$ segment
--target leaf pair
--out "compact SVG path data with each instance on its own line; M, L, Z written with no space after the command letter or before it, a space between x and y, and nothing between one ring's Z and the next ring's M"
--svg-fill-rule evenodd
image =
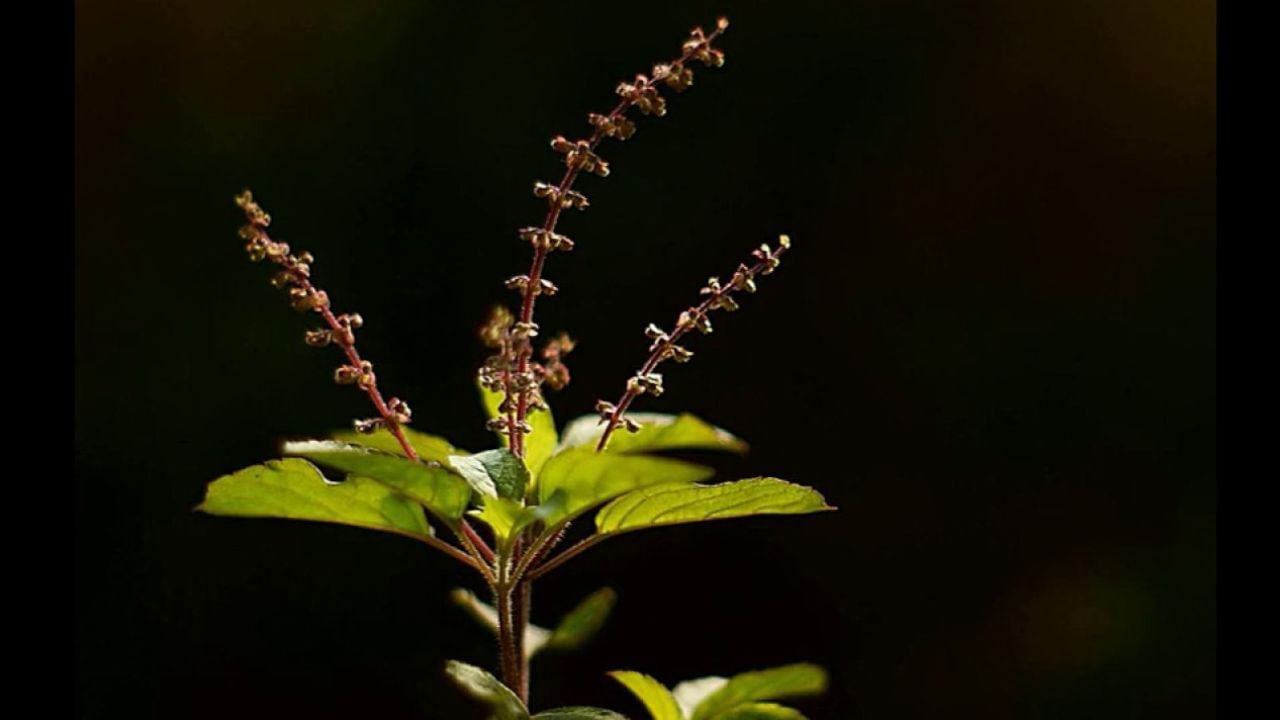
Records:
M553 631L530 623L526 627L523 646L527 657L532 657L543 650L571 650L580 647L593 637L603 625L616 602L616 592L609 588L603 588L589 595L561 619ZM471 614L478 622L496 634L498 630L498 614L494 607L480 600L470 591L459 588L451 592L452 599Z
M795 664L766 670L743 673L731 678L711 677L684 682L670 690L650 676L632 671L616 671L608 674L621 683L637 697L655 720L806 720L798 710L769 701L818 694L826 690L827 675L823 668L810 664ZM487 706L490 720L626 720L625 716L606 709L583 707L566 707L532 715L516 694L494 676L481 668L457 661L446 663L446 673L468 695Z
M624 716L606 709L586 707L567 707L550 710L531 715L529 710L516 694L494 676L481 668L458 661L446 662L446 673L469 696L487 706L489 711L488 720L627 720Z
M617 671L609 673L635 695L647 709L654 720L804 720L804 716L794 709L767 701L822 693L827 687L827 674L822 668L809 664L795 664L766 670L743 673L730 678L712 677L682 682L671 691L651 676L633 671Z

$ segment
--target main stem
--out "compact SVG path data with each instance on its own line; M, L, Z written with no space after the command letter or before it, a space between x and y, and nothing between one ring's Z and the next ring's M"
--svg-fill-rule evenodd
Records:
M512 597L511 588L503 586L499 586L494 589L495 601L499 623L499 631L498 635L500 668L504 684L516 691L518 684L518 673L517 652L514 631L514 620L511 607Z
M499 661L503 682L527 705L529 690L529 653L524 640L529 623L531 604L531 581L521 580L512 585L501 584L494 589L499 625Z
M528 700L530 680L530 656L525 644L525 634L529 624L531 607L531 581L522 580L517 583L514 593L514 623L513 632L515 633L517 649L517 672L516 683L513 687L520 698L527 704Z

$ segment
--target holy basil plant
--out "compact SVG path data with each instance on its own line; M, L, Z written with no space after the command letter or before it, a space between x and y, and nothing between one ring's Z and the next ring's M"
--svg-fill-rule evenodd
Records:
M724 55L714 44L728 25L722 18L711 33L693 29L678 58L618 86L619 103L609 113L588 115L593 131L582 140L553 139L552 148L564 156L565 170L559 183L536 183L533 194L548 203L543 223L518 232L534 249L530 270L505 282L520 297L516 312L497 307L481 331L481 341L494 351L477 373L479 395L498 447L468 452L444 438L409 428L412 414L405 400L384 396L372 363L357 352L355 334L364 324L360 314L334 312L327 294L313 283L311 253L293 251L267 234L270 218L247 190L236 199L249 221L239 230L251 259L276 265L272 284L286 292L294 309L317 316L323 325L304 334L309 346L334 346L345 356L333 379L366 393L377 414L329 437L284 443L282 458L240 470L212 481L198 510L215 515L282 518L334 523L398 534L441 551L481 574L491 604L465 588L453 591L454 601L498 636L498 675L461 662L449 662L446 673L496 719L595 719L624 717L600 708L568 707L531 714L527 707L530 659L543 650L570 650L583 644L600 628L617 598L611 589L591 594L553 628L534 626L529 615L533 582L588 549L616 535L663 526L760 515L798 515L831 509L816 490L768 475L716 483L710 467L669 456L670 451L746 452L746 442L696 416L630 412L638 398L663 393L662 362L686 363L694 354L681 343L691 332L711 333L711 312L737 310L739 296L755 292L758 280L774 272L791 243L785 234L776 249L763 244L725 280L713 276L701 290L702 301L681 312L670 329L648 326L649 355L615 402L598 401L594 414L572 420L559 432L544 391L561 389L570 379L564 359L575 343L566 335L556 335L536 349L541 330L532 315L537 298L558 293L544 274L550 253L572 249L573 241L556 231L563 210L586 208L588 201L573 185L582 174L607 175L610 167L596 152L603 139L627 140L636 130L630 113L663 116L667 106L660 85L681 92L692 84L692 63L721 66ZM670 691L648 675L627 671L612 673L656 720L738 720L803 717L773 700L821 692L827 683L823 670L811 665L791 665L727 678L712 677L681 683ZM565 543L573 525L577 540Z

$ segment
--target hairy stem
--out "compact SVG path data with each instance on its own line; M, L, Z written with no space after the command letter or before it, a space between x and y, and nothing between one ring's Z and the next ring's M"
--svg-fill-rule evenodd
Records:
M498 616L499 626L498 638L500 667L504 683L513 690L519 685L517 654L516 628L512 611L512 595L511 588L505 585L499 585L495 590L495 604Z
M609 537L609 535L592 535L569 547L553 558L527 572L526 580L532 582L591 547Z
M562 540L570 525L570 521L564 521L558 526L543 534L531 545L529 549L519 560L513 573L513 578L518 581L524 578L529 569L541 561L543 556Z
M516 641L517 659L517 669L516 684L512 687L523 702L528 703L530 679L530 657L525 644L525 634L530 621L532 588L532 583L528 581L521 581L516 584L514 592L514 626L513 631Z

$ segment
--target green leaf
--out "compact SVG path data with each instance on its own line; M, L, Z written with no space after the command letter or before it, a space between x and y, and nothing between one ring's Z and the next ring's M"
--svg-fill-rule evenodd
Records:
M526 508L518 502L506 498L483 495L481 508L468 513L488 525L493 531L496 537L504 544L511 538Z
M540 521L544 522L564 514L564 493L557 493L548 501L536 506L528 507L516 501L500 497L482 496L482 508L473 510L470 514L490 526L498 537L504 542L510 539L530 525Z
M533 716L533 720L628 720L625 716L606 709L580 706L559 708L541 712Z
M480 624L496 634L499 630L499 617L494 607L482 601L470 590L463 588L455 588L450 594L451 600L466 611Z
M628 413L627 417L642 426L636 434L617 429L611 436L606 452L651 452L669 450L722 450L743 453L749 448L745 442L724 430L711 425L691 414ZM595 448L603 429L598 415L587 415L575 419L566 426L559 449L587 446Z
M531 623L526 626L524 648L530 658L543 649L570 650L582 645L600 629L616 600L616 594L612 589L604 588L588 596L564 617L554 632ZM472 592L459 588L451 592L451 599L469 613L483 626L496 633L498 629L498 616L495 609L475 596Z
M650 527L765 514L800 514L832 509L816 490L777 479L761 477L713 485L692 485L681 483L671 483L632 491L613 501L596 515L596 524L599 534L618 533Z
M455 447L444 438L414 430L401 424L400 429L421 460L445 463L449 455L462 454L466 452ZM367 434L349 430L333 432L331 438L338 441L367 447L403 456L405 453L399 441L385 428L381 428L373 433Z
M692 715L696 707L707 697L721 688L728 682L727 678L716 676L710 676L702 678L681 682L672 689L672 693L684 716L688 717Z
M500 497L519 501L523 500L529 480L529 472L524 463L510 451L504 448L500 448L467 456L453 455L448 458L449 464L481 495L487 497Z
M711 468L672 459L638 455L597 453L589 446L564 450L549 459L543 469L537 488L544 502L558 491L563 491L565 505L563 514L550 517L548 523L574 516L624 493L649 486L663 484L686 484L709 478L712 474Z
M451 521L459 519L467 507L472 492L465 481L438 464L416 463L402 456L348 443L316 440L284 443L285 454L302 456L324 465L375 480L419 502L442 518Z
M195 509L213 515L250 517L269 517L334 523L385 531L417 538L433 535L420 506L384 485L362 477L352 476L340 483L329 482L315 466L303 459L269 460L266 464L252 466L215 480L207 487L205 500Z
M766 670L743 673L733 677L722 687L710 695L699 704L689 720L721 720L730 716L742 720L757 717L756 715L726 715L728 712L759 701L822 693L827 687L827 674L822 668L811 664L801 663ZM796 717L785 715L757 715L763 718L780 717ZM773 712L767 709L759 712Z
M735 708L714 716L714 720L808 720L803 714L792 708L772 703L749 703Z
M526 707L516 694L491 674L481 668L454 660L446 662L446 673L469 696L489 706L491 712L489 720L529 720L529 713Z
M525 461L534 478L538 477L543 465L555 450L558 443L558 435L551 412L548 408L547 410L530 411L526 418L533 430L525 436ZM503 393L495 392L481 386L482 399L488 418L492 419L499 416L498 408L505 397ZM508 442L505 435L497 433L504 445Z
M559 650L570 650L581 646L597 633L604 623L616 602L617 596L616 592L610 588L603 588L591 594L582 601L561 620L546 644L547 647Z
M654 720L685 720L680 709L670 691L658 681L650 676L634 671L614 671L607 674L621 683L637 697L649 712Z

